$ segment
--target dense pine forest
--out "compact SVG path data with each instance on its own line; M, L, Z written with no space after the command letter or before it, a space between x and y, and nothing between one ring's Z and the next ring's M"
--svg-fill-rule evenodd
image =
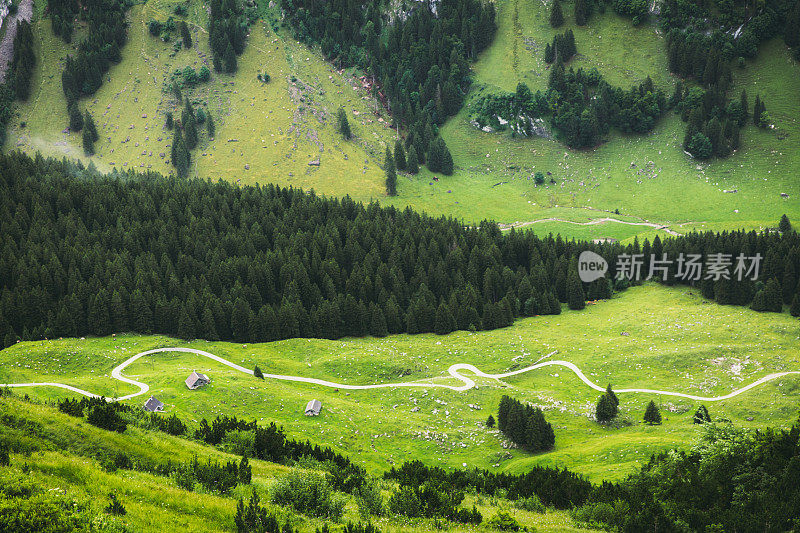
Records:
M380 83L375 86L376 96L386 101L396 122L406 128L406 147L414 146L419 162L424 163L441 124L460 109L470 83L469 62L491 43L496 29L494 4L477 0L447 0L434 4L414 2L408 11L401 7L387 15L381 0L320 2L300 0L282 0L282 6L299 41L319 44L325 57L342 67L357 66L365 69ZM453 172L446 167L435 169L446 174Z
M702 261L721 253L734 267L738 254L763 256L759 278L687 279L676 261L654 279L697 285L705 296L724 304L749 305L760 311L780 311L785 302L799 315L798 279L800 269L800 239L784 219L782 231L706 233L628 245L564 241L560 236L540 238L529 232L501 233L494 222L470 228L451 218L432 218L407 210L359 204L349 199L326 199L294 189L271 186L237 187L228 183L164 178L156 174L115 173L105 177L75 164L14 153L0 157L0 217L3 239L0 257L0 337L6 345L25 339L132 331L200 338L254 342L296 337L333 338L394 333L450 332L457 329L492 329L510 325L515 317L560 313L562 302L580 310L587 299L606 298L629 285L629 279L613 279L619 255L641 253L645 258L697 253ZM577 254L590 248L608 260L612 276L583 284L577 276Z

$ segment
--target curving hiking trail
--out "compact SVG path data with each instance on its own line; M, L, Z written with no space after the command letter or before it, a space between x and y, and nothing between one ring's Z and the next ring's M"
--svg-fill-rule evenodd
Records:
M592 219L586 222L580 222L552 217L510 224L500 224L501 229L506 230L514 228L518 229L535 224L545 222L559 222L585 226L589 226L610 223L616 223L635 226L642 226L651 227L655 229L663 231L670 235L675 236L681 235L679 233L669 228L668 225L649 222L637 222L620 220L612 217L607 217Z
M471 378L464 375L459 371L465 371L479 377L499 380L549 366L560 366L570 369L578 378L592 389L602 392L607 390L593 382L572 362L560 360L553 360L537 363L527 367L509 372L494 374L486 373L471 364L459 363L451 365L447 371L450 376L462 383L461 385L450 385L438 383L414 382L386 383L366 385L353 385L306 377L263 373L264 378L313 384L349 390L361 390L382 388L405 387L442 388L461 392L474 388L477 383ZM142 357L164 352L175 352L192 353L208 358L246 374L253 375L253 371L206 351L191 348L169 347L143 351L129 358L113 369L111 373L112 378L139 388L138 392L114 398L109 398L108 401L124 401L145 394L150 390L148 385L122 375L122 371ZM644 393L680 397L698 401L714 402L734 397L764 383L792 374L800 374L800 371L788 371L769 374L755 381L726 395L710 397L700 396L678 392L639 388L615 389L616 393ZM98 395L66 384L50 382L0 384L0 387L27 387L48 386L61 388L90 397L101 397ZM554 351L544 357L549 357L558 352Z

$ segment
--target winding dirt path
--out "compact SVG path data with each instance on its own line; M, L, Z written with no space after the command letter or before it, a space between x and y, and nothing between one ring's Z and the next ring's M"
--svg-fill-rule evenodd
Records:
M586 222L579 222L558 218L552 217L510 224L500 224L500 228L503 230L514 228L520 228L543 222L559 222L585 226L602 224L607 223L617 223L636 226L645 226L654 228L665 232L670 235L677 236L679 233L671 229L667 225L648 222L635 222L625 221L610 217L606 217L590 220Z
M476 387L476 382L470 377L463 375L462 371L470 373L477 377L499 380L549 366L561 366L569 369L590 388L602 392L606 389L593 382L573 363L561 360L552 360L538 363L514 371L496 374L486 373L471 364L461 363L451 365L447 371L450 376L462 383L461 385L450 385L438 383L415 382L386 383L366 385L355 385L340 383L314 378L276 374L264 374L264 378L321 385L326 387L350 390L359 390L401 387L442 388L462 392ZM191 353L208 358L246 374L253 375L253 371L206 351L190 348L172 347L174 348L159 348L138 353L114 368L111 374L114 379L138 387L138 392L115 398L109 398L108 401L124 401L145 394L150 390L148 385L122 375L122 371L142 357L158 353L169 352ZM662 390L639 388L615 389L616 393L641 393L680 397L698 401L713 402L732 398L767 382L789 375L800 374L800 371L787 371L769 374L755 381L726 395L709 397ZM0 387L33 387L50 386L66 389L90 397L99 397L99 395L61 383L45 382L33 383L20 383L0 384ZM558 352L549 353L545 358Z

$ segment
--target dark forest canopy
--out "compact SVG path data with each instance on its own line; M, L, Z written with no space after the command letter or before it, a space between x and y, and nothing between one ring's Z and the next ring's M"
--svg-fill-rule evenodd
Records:
M606 298L629 285L626 279L612 282L618 255L625 253L662 254L699 253L704 261L714 252L763 256L759 280L696 280L704 296L727 304L752 305L756 310L777 311L797 298L800 240L794 231L704 233L628 245L565 241L559 236L537 237L531 232L501 233L496 224L484 221L479 227L466 227L454 218L434 218L411 211L357 203L348 198L327 199L295 189L272 186L238 187L228 183L163 177L157 174L114 173L106 177L68 162L14 153L0 156L0 338L6 346L18 340L130 331L254 343L294 337L333 338L394 333L448 332L458 329L492 329L510 325L515 317L560 313L562 302L577 310L582 300ZM590 248L608 260L611 277L584 284L577 279L577 255ZM667 283L675 283L676 263L670 265Z
M424 163L432 143L437 134L437 127L460 109L470 82L468 61L476 59L478 54L491 43L496 29L494 3L477 0L444 0L435 4L411 1L409 10L386 15L382 0L335 0L328 2L308 0L282 0L282 6L299 41L319 44L325 57L342 66L357 66L365 69L380 81L380 89L387 99L395 121L407 127L406 146L414 145L420 163Z

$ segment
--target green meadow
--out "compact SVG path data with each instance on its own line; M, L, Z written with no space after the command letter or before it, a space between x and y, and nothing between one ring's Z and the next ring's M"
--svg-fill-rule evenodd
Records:
M63 339L21 343L0 352L0 382L58 381L112 397L136 392L134 387L111 379L111 369L132 355L154 347L185 346L205 350L248 368L258 365L266 373L322 378L339 383L364 384L411 381L459 384L445 372L454 363L471 363L488 373L501 373L530 365L554 351L551 358L574 362L594 382L616 388L646 388L709 396L724 395L772 372L800 369L800 322L786 314L760 314L741 307L719 306L703 299L695 290L645 284L576 312L518 320L512 327L487 332L329 340L298 339L255 345L182 341L165 337L120 335L95 339ZM571 468L594 481L624 478L655 452L690 445L701 431L691 420L700 402L653 394L621 393L621 418L617 427L601 427L591 419L599 393L584 385L568 368L551 366L501 380L477 378L478 387L461 393L444 389L400 388L344 391L315 385L274 380L261 381L200 356L183 353L160 353L140 359L125 370L125 375L150 385L150 392L166 404L166 414L176 413L190 425L224 414L283 425L290 436L334 447L376 473L412 459L454 467L477 467L519 473L536 464ZM705 403L715 420L726 419L742 427L787 426L796 420L800 387L797 377L789 376L766 383L729 400ZM504 393L542 407L555 430L557 444L552 452L532 455L512 447L498 431L484 426ZM182 382L193 369L210 375L213 383L202 389L190 392ZM651 399L661 406L664 424L650 427L642 422L645 406ZM43 401L71 395L60 389L43 387L16 390ZM320 417L303 417L304 407L311 397L323 401ZM127 401L139 406L147 396Z

